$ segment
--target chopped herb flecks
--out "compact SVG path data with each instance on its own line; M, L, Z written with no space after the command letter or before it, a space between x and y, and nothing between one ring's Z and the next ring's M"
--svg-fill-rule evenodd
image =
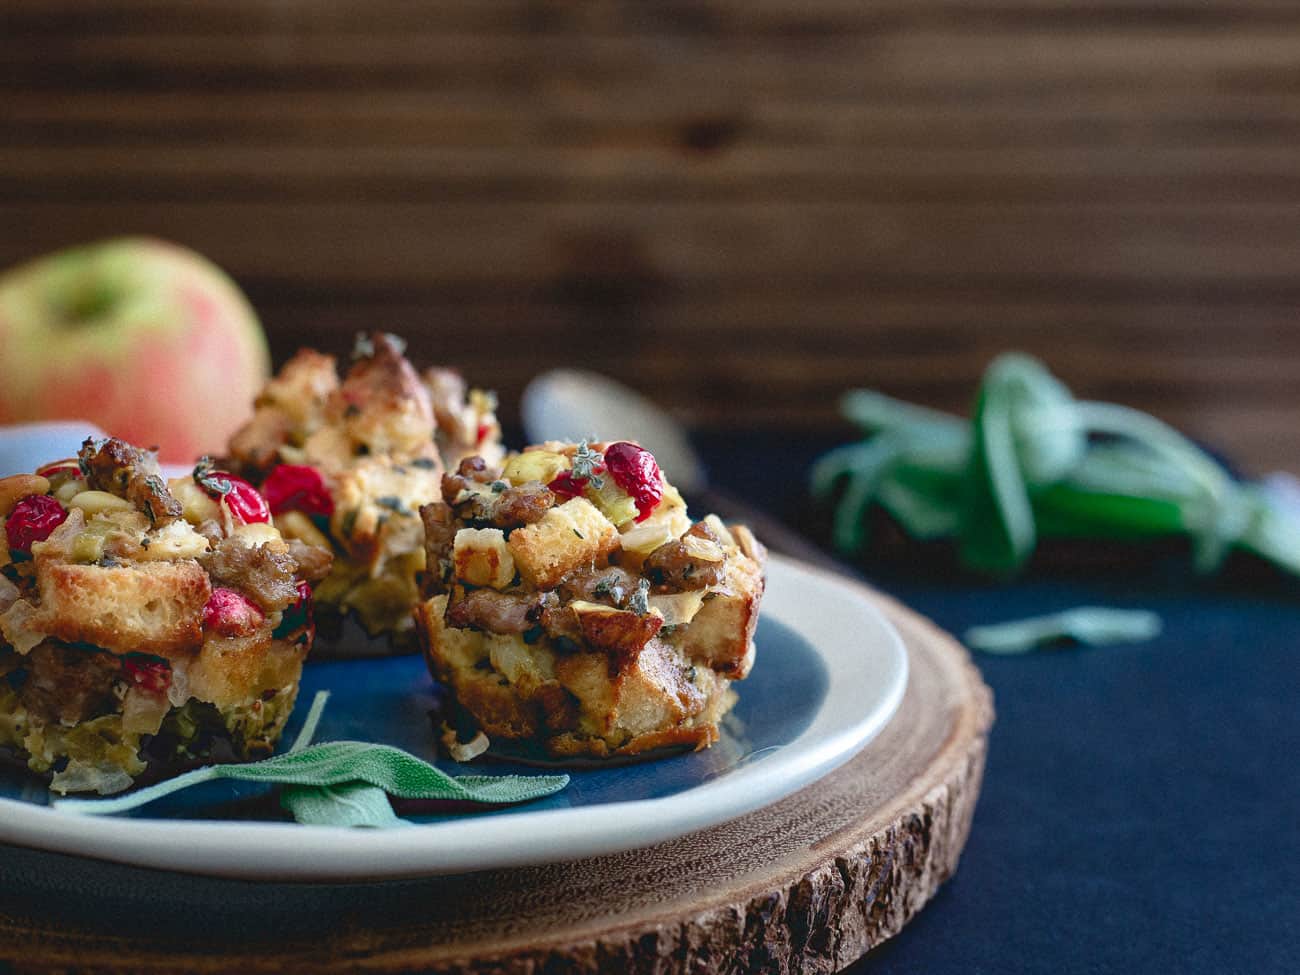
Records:
M410 510L400 498L396 496L381 496L376 499L377 504L390 510L398 514L407 515L411 514Z
M345 514L341 523L341 533L346 537L350 537L355 527L359 513L358 509L352 509Z
M229 480L214 473L215 463L211 457L205 455L198 461L192 472L192 478L200 486L211 492L223 497L233 491L233 486Z
M359 360L365 358L370 358L374 356L375 350L373 341L368 335L362 332L358 332L355 338L352 354L353 360Z
M628 608L639 615L644 616L649 612L649 605L648 601L650 585L649 581L643 578L639 580L637 592L632 595L629 601Z
M578 445L572 459L572 475L574 479L586 480L596 489L603 487L603 479L597 475L604 470L603 457L598 451L592 450L586 440L582 440Z

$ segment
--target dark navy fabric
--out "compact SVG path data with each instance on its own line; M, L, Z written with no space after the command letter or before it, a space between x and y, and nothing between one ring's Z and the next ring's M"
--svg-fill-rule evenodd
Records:
M888 556L860 564L864 577L958 635L967 627L1088 604L1149 608L1160 613L1166 626L1160 639L1140 645L1049 650L1021 657L974 656L997 701L984 785L967 847L956 875L904 931L850 970L855 973L1206 973L1300 973L1300 584L1255 565L1236 561L1215 581L1193 577L1178 546L1168 550L1052 552L1022 580L994 585L962 574L940 546L927 551L927 561ZM798 479L776 472L803 471L825 444L792 437L750 440L730 436L700 439L715 481L800 525L818 525Z

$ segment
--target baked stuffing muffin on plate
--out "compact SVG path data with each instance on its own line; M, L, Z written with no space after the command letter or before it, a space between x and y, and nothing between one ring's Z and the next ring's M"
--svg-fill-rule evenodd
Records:
M765 550L744 525L727 526L714 515L692 523L680 494L664 479L651 453L631 442L566 444L550 442L507 457L502 465L474 456L442 479L443 500L421 507L426 537L425 599L416 610L417 627L432 674L449 688L459 708L489 739L535 743L558 758L632 756L668 747L706 747L718 739L720 720L736 700L731 684L747 676L756 656L753 639L764 583Z
M440 478L446 466L473 452L498 460L502 453L493 395L470 388L450 369L429 369L421 376L404 356L402 340L385 333L359 336L350 369L340 380L335 358L310 350L299 351L266 386L256 402L254 416L231 440L229 452L232 468L263 489L282 534L335 551L334 569L316 591L320 628L319 653L353 656L413 649L411 612L419 597L417 575L425 566L419 506L440 499ZM355 618L364 632L343 624Z
M327 575L331 552L280 535L261 496L242 480L201 463L191 475L165 481L153 454L115 439L87 440L75 459L58 461L32 474L0 478L0 750L50 778L55 792L119 792L137 782L199 763L250 759L270 754L293 708L304 659L313 640L311 583Z

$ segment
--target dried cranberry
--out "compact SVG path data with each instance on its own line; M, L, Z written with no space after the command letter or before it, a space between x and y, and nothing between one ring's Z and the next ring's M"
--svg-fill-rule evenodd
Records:
M5 523L7 541L11 551L30 555L32 544L45 540L67 518L67 512L56 498L48 495L28 495L16 503Z
M45 466L34 472L39 476L52 480L61 476L67 476L80 479L82 472L74 459L66 459Z
M310 515L330 516L334 510L334 503L319 471L312 466L281 464L274 469L263 484L263 493L273 514L280 514L294 509Z
M170 686L172 678L171 669L166 662L142 655L128 655L122 659L122 667L125 677L137 687L147 692L160 695L166 692Z
M205 607L203 616L205 629L211 630L228 637L247 636L263 624L265 617L261 610L243 595L231 589L218 587L213 589L212 594Z
M310 641L314 632L313 594L307 581L299 581L297 585L298 599L284 610L281 623L274 632L275 637L282 638L299 630L303 630L301 638L305 641Z
M195 466L192 476L196 483L212 497L225 503L233 518L242 524L271 522L271 513L266 501L248 481L228 472L214 469L211 458L205 457Z
M479 423L477 428L476 445L482 445L488 438L492 430L492 423L485 421Z
M605 449L605 464L611 477L634 501L638 510L637 522L644 521L662 499L663 491L661 472L653 455L642 447L629 442L618 442Z
M242 523L266 523L271 521L271 513L267 502L251 483L232 475L223 475L229 478L231 489L222 498L234 517Z
M547 486L555 494L568 498L582 497L588 479L575 477L571 471L566 471L556 476Z

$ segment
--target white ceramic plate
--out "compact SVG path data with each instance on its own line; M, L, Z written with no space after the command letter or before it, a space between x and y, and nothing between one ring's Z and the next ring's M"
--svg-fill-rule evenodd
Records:
M415 828L378 831L213 818L229 808L231 796L206 798L159 809L157 804L129 818L89 818L47 807L44 785L14 772L0 784L0 842L157 868L250 879L357 880L457 872L568 860L647 846L729 820L787 796L845 762L875 736L896 710L906 685L907 658L899 636L855 586L841 579L773 556L759 630L757 663L749 679L737 685L741 698L719 744L705 751L618 767L575 771L570 786L550 800L485 814L424 816ZM341 661L309 665L303 681L304 698L320 686L335 692L317 739L368 737L433 757L430 728L423 712L431 702L432 686L417 656L381 661ZM471 772L501 771L490 763Z

